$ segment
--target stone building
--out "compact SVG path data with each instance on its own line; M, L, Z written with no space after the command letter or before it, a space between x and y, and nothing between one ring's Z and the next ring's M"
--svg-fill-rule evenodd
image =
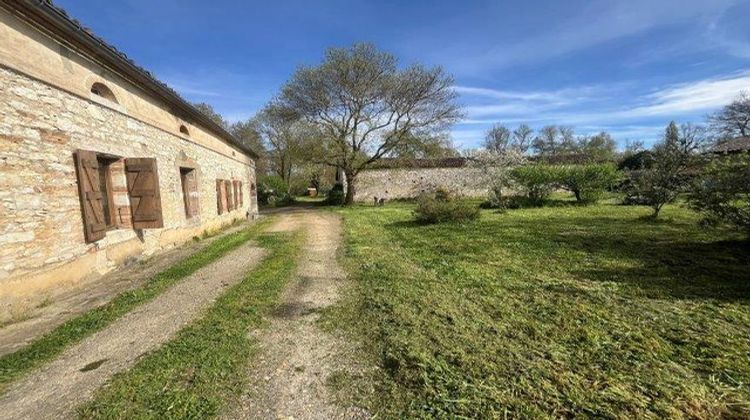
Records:
M119 52L95 36L48 1L0 1L0 322L20 306L65 286L93 278L124 263L178 245L198 235L257 213L254 152Z
M471 165L468 159L462 158L445 158L441 159L414 159L410 160L384 159L374 168L364 170L359 173L355 192L355 201L371 202L375 197L388 200L414 198L425 192L430 192L440 187L467 197L487 197L489 182L485 173L481 168Z

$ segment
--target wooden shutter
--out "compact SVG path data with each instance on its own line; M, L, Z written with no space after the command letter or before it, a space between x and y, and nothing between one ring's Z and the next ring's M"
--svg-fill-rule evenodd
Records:
M227 201L227 210L231 212L234 208L234 199L232 193L232 185L230 180L225 180L225 186Z
M150 158L130 158L125 160L128 190L131 204L132 220L134 229L163 228L163 221L156 159Z
M217 178L216 182L216 186L217 208L217 213L220 215L224 213L224 209L222 197L223 193L223 181Z
M188 169L180 168L180 174L182 186L186 217L190 218L198 215L199 211L199 195L197 189L197 181L196 170L192 169Z
M84 234L86 242L88 243L103 239L106 233L106 225L104 216L103 201L107 197L104 197L100 189L99 170L99 165L96 153L91 151L81 150L77 150L75 156L79 193L82 211L82 216L84 227Z
M198 176L196 170L191 170L188 177L189 189L189 198L190 216L198 216L200 213L200 195L198 187Z
M233 189L235 205L235 209L239 208L241 206L240 202L239 193L239 184L238 186L239 181L235 180L233 182Z
M239 198L240 206L243 207L244 207L244 195L242 187L242 181L238 181Z

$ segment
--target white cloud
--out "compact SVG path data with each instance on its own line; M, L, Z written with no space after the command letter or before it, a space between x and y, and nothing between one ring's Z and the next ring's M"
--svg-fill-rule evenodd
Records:
M596 86L546 91L507 91L465 86L455 88L470 105L465 108L468 116L453 132L457 141L464 144L475 145L483 136L484 130L492 124L498 122L510 125L525 123L538 127L549 124L574 125L581 134L588 134L604 130L608 131L620 139L641 139L652 140L660 136L664 126L671 119L679 121L700 121L704 114L717 109L731 102L741 90L750 90L750 70L737 73L667 86L649 92L637 93L634 84L625 83L611 86Z
M681 115L718 108L730 102L743 90L750 90L750 72L745 72L726 77L701 80L669 87L648 95L646 99L650 103L617 114L622 117L644 117L670 115Z
M480 88L457 87L456 91L469 93L465 98L472 100L471 95L498 98L489 103L469 101L469 105L465 107L468 117L462 124L487 124L495 121L512 122L542 122L572 124L589 124L604 121L612 122L642 118L659 117L678 117L716 109L730 102L739 92L750 89L750 71L725 76L706 79L664 87L655 91L635 97L630 105L622 105L622 101L627 101L627 96L622 96L622 90L633 85L625 84L607 87L599 86L541 92L510 92Z
M545 91L513 91L499 90L479 87L459 86L453 88L469 103L464 109L470 118L464 123L485 123L485 117L496 115L501 115L506 119L517 117L534 116L544 112L562 108L568 106L578 106L598 100L605 94L610 94L616 90L621 89L621 85L615 84L608 86L586 86Z

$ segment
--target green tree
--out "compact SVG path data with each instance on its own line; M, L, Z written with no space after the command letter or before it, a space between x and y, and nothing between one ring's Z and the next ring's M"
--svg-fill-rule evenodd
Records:
M307 124L287 109L272 102L265 107L253 118L253 124L265 146L269 169L274 173L280 176L285 182L290 183L295 170L298 165L306 160L308 151L306 146L310 146L316 134L315 128Z
M740 154L742 155L714 159L693 184L688 200L690 207L704 215L704 222L711 225L723 224L738 228L750 235L750 154Z
M256 173L259 175L265 175L268 171L267 152L263 142L262 136L259 132L257 124L254 119L247 119L249 120L234 123L229 128L229 132L245 146L256 152L259 156L256 160Z
M456 157L460 155L459 151L455 149L449 137L445 135L440 135L424 137L420 137L409 135L391 151L391 156L400 159L435 159L451 157Z
M632 201L646 204L653 209L652 217L656 218L665 204L673 202L677 197L679 193L684 191L688 183L686 172L695 158L695 153L700 147L701 140L691 131L693 126L686 126L682 133L676 123L672 121L666 129L663 140L655 145L646 168L638 171L630 171L630 185L628 193Z
M342 168L347 178L346 204L353 204L359 172L375 162L388 155L410 138L427 138L444 131L461 117L452 77L439 67L427 69L419 64L400 69L394 56L379 50L372 44L357 44L350 48L334 48L327 50L323 63L313 67L301 67L283 87L277 103L313 126L322 134L321 159L327 164Z
M531 146L537 155L543 157L548 157L558 152L559 148L559 142L558 138L560 133L558 127L554 125L548 125L541 129L533 141Z
M227 121L225 121L221 114L219 114L210 104L203 102L198 103L194 103L193 105L196 109L223 128L228 128L229 125Z
M616 150L616 142L610 134L604 131L599 133L592 136L579 139L576 151L584 156L588 161L597 162L614 161Z

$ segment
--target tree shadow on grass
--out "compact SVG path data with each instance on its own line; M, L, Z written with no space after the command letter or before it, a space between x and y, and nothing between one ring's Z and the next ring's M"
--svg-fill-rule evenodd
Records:
M475 225L452 223L437 225L424 225L412 220L403 220L385 224L385 228L403 239L420 238L414 246L448 247L452 251L465 254L508 243L523 244L519 247L550 258L550 263L562 265L575 278L586 281L619 283L633 287L635 292L652 298L671 299L714 299L724 301L737 301L750 300L750 239L713 240L688 221L677 219L643 220L639 218L552 216L543 220L531 219L479 222ZM582 251L589 257L567 257L567 255L579 255ZM717 233L716 238L727 238L726 233ZM445 241L457 240L456 245L446 245ZM406 250L410 248L410 244L403 244ZM476 234L466 231L475 228Z
M674 241L670 240L648 241L630 239L626 236L582 235L573 233L559 240L570 248L582 250L590 254L611 259L624 259L637 262L631 267L611 266L601 265L597 267L574 269L569 272L580 278L598 282L616 282L637 288L640 292L651 298L700 299L714 299L724 301L737 301L750 300L750 240L744 240L704 242Z

